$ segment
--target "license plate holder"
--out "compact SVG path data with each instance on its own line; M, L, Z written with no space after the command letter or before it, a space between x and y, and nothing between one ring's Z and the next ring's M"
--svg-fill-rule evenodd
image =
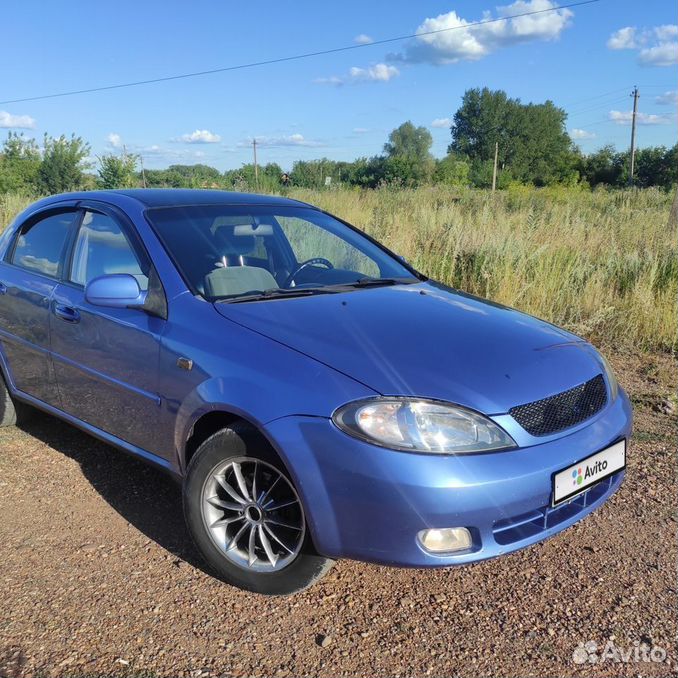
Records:
M624 439L553 474L552 479L552 506L556 506L567 502L589 489L599 482L620 471L626 467L626 440Z

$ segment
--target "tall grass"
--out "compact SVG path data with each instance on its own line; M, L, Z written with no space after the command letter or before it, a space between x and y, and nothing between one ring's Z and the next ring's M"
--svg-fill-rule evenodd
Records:
M363 229L409 260L420 271L449 285L525 311L570 329L597 343L647 350L673 350L677 343L678 262L676 224L668 224L672 196L654 189L613 192L557 188L551 189L511 188L493 195L486 191L454 191L441 186L415 189L384 189L372 191L341 189L317 191L291 188L289 196L318 205ZM0 195L0 229L29 199Z
M17 193L0 193L0 234L8 224L13 220L15 216L32 202L35 198L25 195Z
M669 224L671 196L657 190L613 192L566 189L534 189L518 187L494 194L486 191L453 192L448 189L432 187L413 190L347 191L292 191L292 196L318 205L359 226L409 260L418 270L451 286L512 306L571 329L595 342L634 348L668 350L675 347L677 336L678 260L675 224Z

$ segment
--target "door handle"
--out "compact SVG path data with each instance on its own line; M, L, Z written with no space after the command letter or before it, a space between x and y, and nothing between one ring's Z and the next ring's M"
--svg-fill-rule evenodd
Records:
M67 322L72 323L78 323L80 320L80 314L75 308L65 305L59 303L55 303L53 307L54 315Z
M4 295L7 294L8 290L7 286L4 283L0 282L0 295Z

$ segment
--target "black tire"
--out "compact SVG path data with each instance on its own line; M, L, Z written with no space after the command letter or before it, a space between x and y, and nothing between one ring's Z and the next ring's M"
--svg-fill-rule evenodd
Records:
M247 425L236 423L230 427L217 432L200 445L189 464L183 486L183 501L185 520L193 541L211 569L218 578L239 588L266 595L289 595L307 588L325 575L335 562L318 554L313 547L311 539L306 528L299 552L290 563L277 571L257 572L235 564L214 541L203 517L203 491L216 468L231 459L242 459L253 460L272 467L289 482L293 489L293 484L283 465L273 450Z
M13 401L5 384L3 376L0 373L0 427L14 426L17 422L17 412Z
M0 427L16 425L20 425L28 421L32 416L35 411L33 407L17 401L12 398L8 390L1 371L0 372Z

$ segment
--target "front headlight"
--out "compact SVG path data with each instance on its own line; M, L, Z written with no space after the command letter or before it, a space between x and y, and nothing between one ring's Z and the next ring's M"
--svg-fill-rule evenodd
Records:
M597 354L601 362L604 369L609 386L610 392L610 400L613 401L617 398L618 392L618 384L617 380L609 363L605 357L600 353Z
M441 402L404 398L391 398L385 397L350 403L338 409L333 416L334 423L348 434L378 445L398 450L449 454L494 451L516 447L515 443L507 433L487 417L462 407Z

